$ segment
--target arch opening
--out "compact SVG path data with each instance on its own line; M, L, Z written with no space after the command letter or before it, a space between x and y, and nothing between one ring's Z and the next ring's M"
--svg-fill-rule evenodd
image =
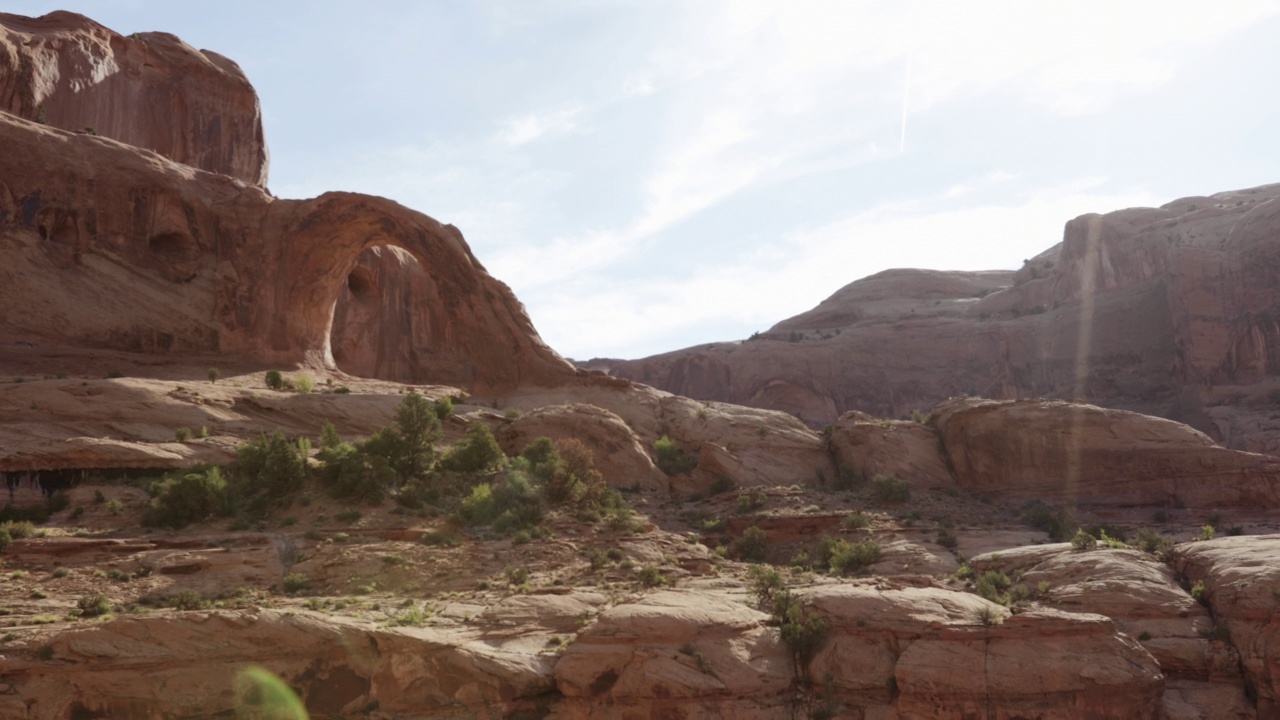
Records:
M417 259L405 249L389 245L380 245L366 249L359 255L338 291L329 336L329 346L333 361L339 370L357 376L403 382L419 382L419 352L430 344L429 319L423 311L435 295L435 285Z
M156 234L149 238L147 245L148 259L163 277L173 282L188 282L194 279L200 266L202 254L199 244L190 235L174 232Z

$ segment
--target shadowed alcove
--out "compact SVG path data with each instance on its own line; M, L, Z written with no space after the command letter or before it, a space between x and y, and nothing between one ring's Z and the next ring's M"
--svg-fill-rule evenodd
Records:
M433 282L413 255L401 248L392 246L376 246L363 251L348 274L336 300L330 337L332 357L339 370L353 375L404 382L423 382L414 370L420 366L417 348L428 348L430 340L430 319L426 313L414 311L436 292Z

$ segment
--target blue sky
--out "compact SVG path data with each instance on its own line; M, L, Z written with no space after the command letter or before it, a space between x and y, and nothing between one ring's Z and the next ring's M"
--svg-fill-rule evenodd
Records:
M560 0L517 2L256 2L182 3L136 0L54 3L18 0L6 11L35 16L59 8L81 12L121 33L161 29L237 60L259 91L272 158L270 189L281 197L309 197L331 189L381 194L459 227L490 272L512 286L547 343L571 358L636 357L698 343L741 338L813 306L848 282L893 266L956 269L1012 268L1055 243L1071 216L1280 181L1280 0L1031 3L1023 2L815 2Z

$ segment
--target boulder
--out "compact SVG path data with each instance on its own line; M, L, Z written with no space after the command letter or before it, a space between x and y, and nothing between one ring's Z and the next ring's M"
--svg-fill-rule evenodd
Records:
M1180 423L1135 413L1057 401L996 401L960 397L942 404L932 413L951 468L961 489L1007 500L1037 499L1080 506L1148 506L1205 508L1274 508L1280 506L1280 458L1224 449L1207 436Z

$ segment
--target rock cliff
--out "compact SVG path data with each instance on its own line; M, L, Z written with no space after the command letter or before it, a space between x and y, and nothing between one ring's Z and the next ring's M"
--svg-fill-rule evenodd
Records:
M153 151L180 163L263 187L267 183L268 157L257 94L237 63L209 50L196 50L171 34L159 32L136 33L126 38L82 16L60 10L38 18L0 13L0 109L19 117L69 131L96 134Z
M786 320L747 341L708 344L638 360L594 360L583 365L688 396L784 410L818 426L852 410L899 418L959 394L998 398L1054 397L1155 414L1184 422L1235 448L1272 453L1280 451L1280 429L1271 415L1280 359L1276 314L1280 299L1274 280L1280 269L1280 184L1256 188L1178 200L1162 206L1086 215L1067 222L1062 242L1029 261L1017 272L944 272L924 270L889 270L849 284L810 311Z

